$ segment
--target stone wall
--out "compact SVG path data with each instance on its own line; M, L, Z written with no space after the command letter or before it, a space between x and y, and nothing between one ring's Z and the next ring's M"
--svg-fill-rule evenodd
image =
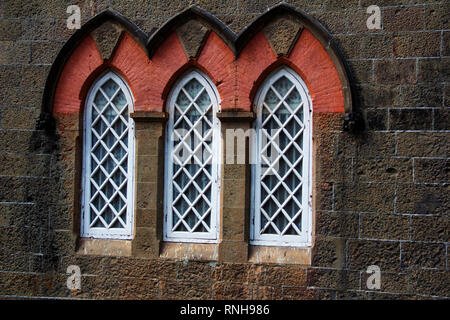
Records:
M42 126L37 119L41 111L43 90L50 68L58 53L73 31L66 28L67 5L79 4L85 22L106 8L113 8L135 23L147 34L193 3L211 12L237 32L278 1L176 1L76 0L28 1L5 0L0 3L0 297L38 297L179 299L377 299L450 297L450 280L448 268L449 218L449 69L450 58L448 17L450 2L415 0L287 1L318 19L328 30L341 49L353 75L354 103L361 109L366 126L363 132L344 132L341 117L315 117L317 171L316 187L315 237L311 265L240 263L149 257L134 250L131 257L119 257L112 253L91 255L81 254L77 245L76 199L79 187L73 178L81 160L75 152L81 142L70 129L56 135L52 125ZM83 274L81 290L71 292L66 287L67 265L80 265ZM382 9L382 30L368 30L366 8L374 3ZM381 290L369 290L366 285L367 266L377 264L382 270ZM145 244L148 221L136 221L137 227L143 229L137 242ZM59 119L58 125L77 122L72 119Z

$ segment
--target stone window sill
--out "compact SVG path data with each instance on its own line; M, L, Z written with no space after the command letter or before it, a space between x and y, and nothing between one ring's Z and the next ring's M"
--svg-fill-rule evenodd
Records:
M211 244L189 243L165 242L161 243L160 257L167 259L186 260L209 261L218 261L218 244Z
M311 248L298 247L294 247L258 246L249 246L249 257L248 261L252 263L263 264L286 264L311 265Z
M84 238L80 238L77 249L77 254L84 255L114 256L132 256L132 240L120 240L100 239Z

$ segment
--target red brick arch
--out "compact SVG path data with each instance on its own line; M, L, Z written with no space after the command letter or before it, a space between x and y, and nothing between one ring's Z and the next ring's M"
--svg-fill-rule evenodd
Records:
M129 85L135 100L134 111L159 112L164 111L165 100L174 82L188 67L197 67L206 73L216 86L221 97L221 110L233 110L250 111L255 93L268 74L280 65L286 65L296 71L305 82L311 95L314 112L344 113L352 111L349 83L344 65L328 40L309 20L305 22L304 27L287 56L277 56L271 47L262 29L271 19L270 11L257 19L239 35L230 34L230 29L226 32L219 32L224 25L209 17L209 23L216 23L207 36L196 59L188 59L180 39L174 29L164 26L149 38L146 47L128 32L123 32L111 60L103 61L93 38L89 33L82 39L68 57L56 82L52 107L52 114L78 113L82 111L86 94L93 82L100 73L109 68L117 71ZM177 25L189 20L189 12L193 13L191 19L198 19L199 14L205 14L205 11L196 11L191 8L180 14L181 21L177 22L177 17L171 19L170 23ZM280 5L272 9L278 15L285 13L291 15L296 14L305 19L302 14L285 5Z
M87 93L95 79L104 71L108 69L114 70L121 75L130 87L135 101L135 109L142 109L149 104L148 97L146 90L145 77L140 76L149 70L149 60L145 53L139 45L128 33L124 33L120 40L111 61L103 61L93 38L89 34L85 38L75 50L64 66L57 84L54 99L53 114L62 113L82 112Z
M325 49L309 30L303 30L292 51L288 57L276 57L266 39L262 30L253 38L243 50L238 60L238 98L242 109L249 111L251 107L252 102L257 90L268 74L281 65L286 65L296 71L305 82L308 87L312 100L313 108L313 112L331 112L344 113L344 98L343 85L340 80L338 72L331 59Z

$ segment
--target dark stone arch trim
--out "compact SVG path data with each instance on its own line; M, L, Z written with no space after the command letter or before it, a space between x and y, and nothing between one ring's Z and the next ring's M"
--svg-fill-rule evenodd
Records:
M273 7L253 21L237 35L219 19L207 11L195 5L188 8L169 20L164 24L149 37L133 23L114 10L107 9L83 25L81 29L74 33L60 51L51 68L46 82L43 97L41 117L37 127L45 128L49 118L48 114L52 112L54 95L59 78L65 64L75 49L84 38L103 23L109 20L120 24L128 31L144 50L150 59L166 38L180 26L192 19L197 19L206 23L227 45L234 54L238 58L241 51L252 38L269 23L278 17L286 14L294 17L317 38L329 55L338 72L342 85L344 97L345 121L344 128L351 130L359 127L356 123L360 117L356 116L359 111L353 102L353 96L351 84L351 74L339 47L333 40L323 25L317 20L303 11L289 4L282 3Z
M172 18L165 23L155 32L149 38L147 45L148 54L150 59L156 51L161 43L174 31L185 23L192 19L198 19L203 21L214 31L215 31L228 46L236 56L237 51L235 49L236 34L226 25L216 17L207 11L195 5L193 5Z
M146 45L148 36L133 23L116 11L108 9L97 15L86 23L69 38L60 51L52 65L47 78L44 89L40 118L37 124L37 129L51 129L47 127L54 125L50 122L53 105L54 96L59 79L66 63L74 51L83 40L87 36L98 27L107 21L111 21L120 24L140 45L147 54Z
M325 49L329 55L338 72L342 84L342 88L344 95L344 105L346 114L354 113L351 84L351 74L349 68L339 47L332 39L330 35L323 25L316 19L305 12L287 3L282 3L272 7L266 12L256 18L237 35L235 46L238 55L250 40L269 23L275 18L286 14L297 18L299 22L315 36Z

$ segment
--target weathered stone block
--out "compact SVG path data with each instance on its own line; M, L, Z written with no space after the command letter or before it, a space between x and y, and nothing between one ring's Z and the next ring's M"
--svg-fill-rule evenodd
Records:
M32 255L28 253L20 252L15 252L12 250L4 249L0 249L0 271L25 272L30 272L30 263L32 259Z
M441 82L450 81L450 58L427 58L418 60L418 82L428 82L437 83Z
M381 279L380 283L381 289L380 287L379 291L393 293L408 293L408 273L389 273L381 271ZM361 289L366 290L370 290L367 286L367 280L372 275L362 271L361 276Z
M450 32L446 31L448 32L443 32L443 41L442 39L443 44L442 49L442 55L445 56L450 56Z
M15 87L20 86L21 78L21 67L19 66L0 66L0 86L3 87Z
M423 32L425 33L420 33L420 35L408 33L409 34L401 34L394 36L394 57L435 57L440 56L440 45L441 41L440 32Z
M410 240L410 217L406 216L386 214L360 214L360 238L372 239L395 240Z
M434 129L437 130L450 130L450 111L447 107L447 109L434 109Z
M212 266L206 262L201 262L191 261L187 263L181 262L177 262L177 280L203 281L211 279L213 270Z
M450 12L450 5L446 3L444 3L437 5L429 5L425 6L425 29L430 30L434 30L449 29L450 24L449 23L448 16L446 13Z
M262 13L272 6L277 4L279 2L276 0L257 0L253 1L244 1L239 3L239 12L241 12L245 14L252 13Z
M223 239L238 241L245 241L246 238L248 238L247 233L248 228L247 225L248 219L246 219L247 211L243 208L223 208L222 211L222 235Z
M289 287L283 287L283 300L317 300L319 295L318 290L311 289L307 288Z
M417 241L449 242L450 217L446 216L441 217L433 216L413 216L411 226L412 240Z
M390 125L389 123L390 130L428 130L432 129L432 109L392 109L389 111L390 119Z
M357 158L355 162L355 175L359 181L376 182L386 181L387 182L397 181L402 182L412 182L412 159L384 158Z
M350 27L347 27L347 20L348 12L340 11L327 11L329 12L324 12L314 13L314 17L322 23L328 31L329 30L332 34L345 33L348 29L352 31L358 29L359 25L356 20L351 18L349 19L350 23Z
M245 208L246 201L246 181L241 179L238 180L228 179L223 181L222 185L223 191L223 207L230 208Z
M425 214L438 214L443 215L448 214L450 206L450 200L447 196L449 192L450 185L435 185L413 184L399 184L397 187L397 196L396 205L398 213Z
M50 68L50 66L24 66L23 69L22 82L22 86L31 87L44 87Z
M98 50L99 50L103 60L108 60L112 58L112 55L115 48L122 33L122 28L118 25L108 21L97 28L91 33L97 45Z
M59 270L62 274L66 274L67 268L71 265L76 265L80 267L81 274L84 276L95 275L103 275L103 258L94 256L71 255L69 256L62 256L62 262L61 269ZM108 270L105 272L108 273Z
M406 60L375 60L374 65L375 82L381 84L399 84L412 83L416 82L416 71L415 69L416 61L412 59Z
M219 245L219 250L218 260L221 262L228 262L243 263L248 261L248 242L242 241L227 240L223 240Z
M31 64L52 64L62 47L63 43L55 41L49 42L32 42L31 47Z
M213 286L213 298L221 300L245 300L253 298L253 287L252 285L237 283L220 282L216 282Z
M253 289L253 299L260 300L280 300L282 297L282 288L273 286L254 286Z
M137 168L136 177L138 182L157 182L159 175L159 156L151 156L137 155Z
M345 239L341 238L331 239L325 238L319 237L321 238L316 238L313 247L312 266L317 267L339 268L343 268L346 264L345 249Z
M33 228L22 226L15 226L13 227L4 227L0 228L0 243L2 248L10 249L16 251L21 251L33 253L40 253L41 239L40 230L37 228ZM15 241L11 241L12 238Z
M308 286L318 287L323 288L331 288L340 290L359 289L359 283L360 277L359 272L355 271L341 270L332 270L326 269L317 268L313 269L308 269Z
M411 272L410 278L410 282L411 292L413 293L429 295L438 296L445 297L443 296L448 296L448 289L450 286L450 282L449 271L423 270L417 270Z
M157 232L156 224L154 224L149 227L136 227L135 232L134 238L132 242L132 251L133 255L137 257L141 257L154 258L159 256L160 236Z
M446 182L450 182L449 172L450 172L450 159L414 159L414 182L426 182L431 183Z
M232 30L236 33L238 33L248 25L252 21L259 15L256 14L228 14L226 15L222 15L217 17L222 21Z
M136 207L140 209L156 209L157 207L158 202L157 195L157 184L155 183L146 183L138 182L136 185L136 193L137 205Z
M21 24L20 20L0 20L0 41L13 41L17 40L20 36L21 32Z
M280 286L286 285L302 287L306 286L306 269L302 267L298 266L290 266L286 265L284 266L267 266L265 276L265 285Z
M302 0L288 0L286 2L291 4L306 11L307 12L319 10L323 10L327 6L327 2L326 1L318 0L313 0L306 2Z
M140 0L131 2L124 0L112 0L110 4L112 8L118 11L125 16L130 19L141 18L147 18L151 15L152 11L152 5L150 1L144 0Z
M413 7L407 7L387 8L383 10L383 30L390 32L421 30L423 30L424 20L424 6L415 6Z
M334 40L338 45L341 49L346 58L351 59L361 58L363 57L362 52L363 52L362 48L363 48L362 36L358 35L353 35L349 36L345 35L334 36Z
M31 48L31 43L27 42L0 41L0 63L5 64L18 63L16 64L28 63L30 62Z
M163 0L152 0L152 5L151 16L157 18L162 19L166 19L171 17L175 15L185 9L186 4L184 0L177 0L168 2Z
M349 265L350 269L355 270L366 271L368 266L373 265L378 265L382 271L397 271L400 267L400 243L392 241L355 240L351 240L348 244L348 249Z
M9 97L8 104L9 107L40 107L42 102L41 100L42 98L43 89L33 88L10 88L8 93ZM16 120L16 126L20 128L20 122Z
M333 185L330 183L313 183L313 189L315 193L314 206L315 204L315 210L319 211L324 210L332 210L333 202Z
M161 294L161 299L191 299L196 300L200 299L204 300L207 299L211 299L211 293L212 287L210 281L172 281L169 280L160 282Z
M302 27L297 21L287 16L285 17L281 17L272 21L264 27L265 36L269 43L272 49L278 57L282 55L288 56L293 47L298 36L302 29Z
M242 263L236 264L238 263L224 263L216 267L214 271L214 279L218 281L234 282L245 283L249 283L249 272L251 268L251 264Z
M383 86L367 85L363 85L354 89L358 97L360 97L362 106L367 107L387 107L398 106L400 102L400 91L399 86Z
M450 143L450 136L446 133L407 132L402 132L398 134L397 152L399 156L431 157L449 157L450 153L448 146Z
M394 193L394 185L390 183L359 183L355 184L335 184L335 210L340 211L355 211L388 213L393 211Z
M380 109L376 108L378 109L367 109L365 115L367 128L370 130L385 130L387 129L388 109Z
M118 299L123 300L141 300L160 299L160 288L158 280L146 280L125 278L121 278L119 281L117 295Z
M22 33L21 40L54 40L56 23L54 19L23 19L22 22ZM65 26L67 29L67 20Z
M378 132L372 132L368 131L356 137L353 135L347 133L343 133L339 138L339 151L350 155L354 155L360 157L386 157L395 155L396 147L396 138L394 133Z
M446 265L446 249L445 244L439 244L416 242L403 242L401 249L401 264L402 268L420 269L425 268L441 269L445 269Z
M352 73L355 83L361 84L364 83L370 83L373 81L372 76L372 69L373 61L371 60L359 60L357 61L350 61L348 62L350 67L353 72Z
M178 36L184 49L186 55L189 59L196 58L200 52L205 40L209 30L206 26L202 25L199 21L194 20L190 20L176 30Z
M363 42L362 57L365 58L389 58L394 56L393 47L393 40L392 35L380 34L371 34L363 37ZM368 30L367 27L366 25L366 30Z
M326 236L341 237L349 237L354 238L358 237L358 224L359 218L358 214L354 214L326 212L316 212L316 235Z
M40 275L36 274L18 273L4 272L0 272L0 291L3 295L24 296L38 296L40 293Z
M411 86L407 85L402 87L402 101L401 105L409 107L438 107L442 106L443 98L443 86L437 85L419 85Z

